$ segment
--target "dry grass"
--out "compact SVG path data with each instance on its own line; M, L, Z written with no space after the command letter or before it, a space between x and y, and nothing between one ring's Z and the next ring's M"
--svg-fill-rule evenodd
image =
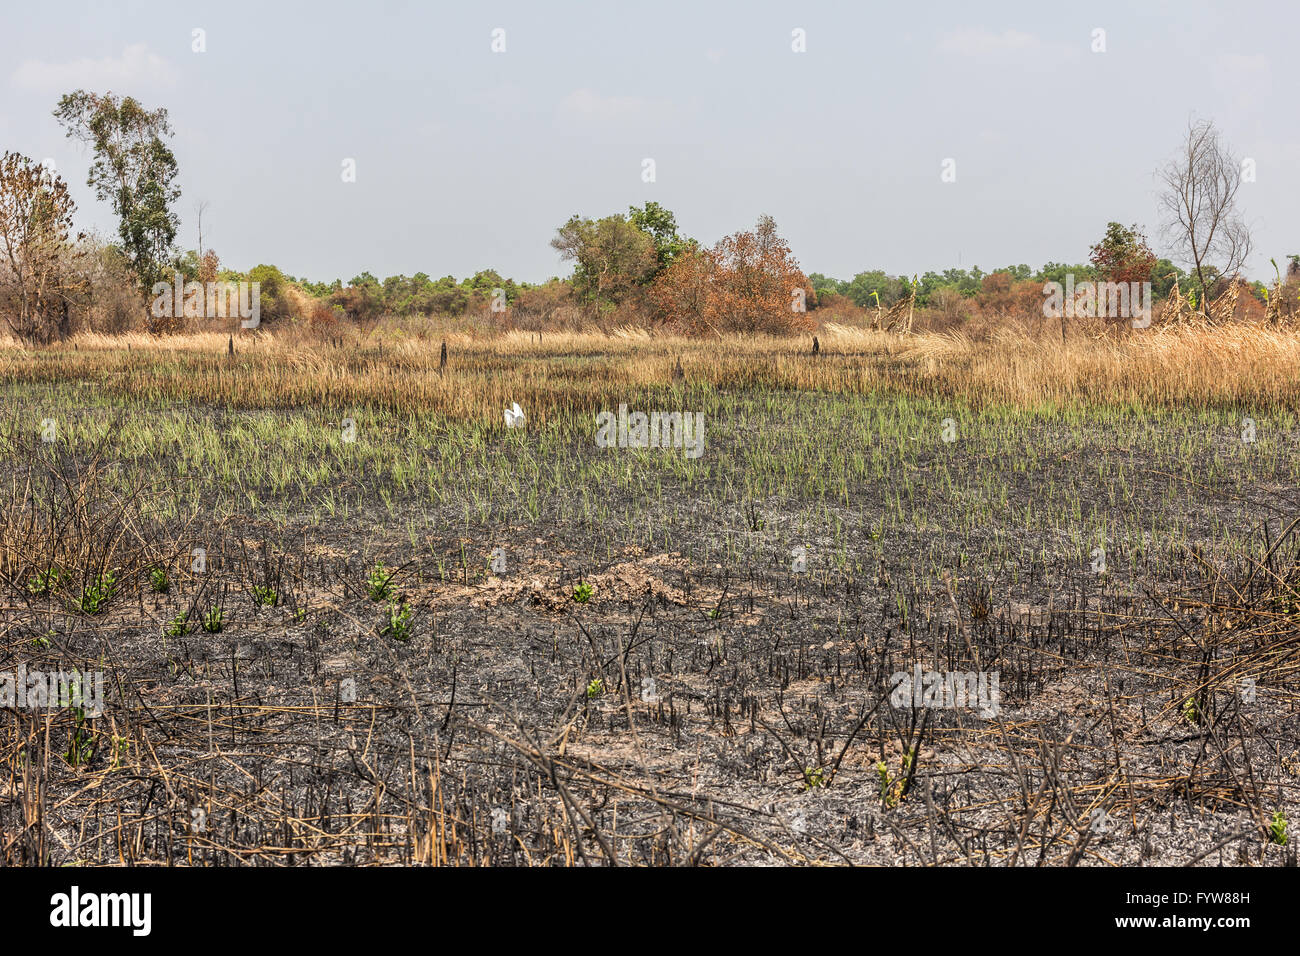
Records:
M1241 325L1208 328L1149 330L1121 337L1072 336L1064 345L1057 334L1000 331L987 341L975 341L959 333L924 333L905 337L829 323L820 333L821 355L812 356L810 340L757 336L705 340L655 335L640 329L620 329L616 334L512 332L488 339L448 335L449 366L439 372L439 342L405 337L340 348L296 342L267 333L237 335L235 357L228 356L225 333L203 333L172 337L83 335L41 354L11 348L0 351L0 382L10 384L95 379L110 396L214 403L239 408L365 405L443 415L450 419L495 422L504 403L523 401L535 422L566 410L584 411L610 401L629 388L670 386L678 360L689 383L723 389L769 388L862 394L884 390L907 395L963 398L976 406L993 401L1025 406L1047 403L1069 403L1216 407L1247 403L1256 409L1291 404L1300 393L1300 332Z

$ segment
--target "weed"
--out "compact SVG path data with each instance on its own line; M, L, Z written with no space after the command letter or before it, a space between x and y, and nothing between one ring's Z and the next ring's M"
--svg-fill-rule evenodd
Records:
M130 744L128 738L115 735L112 738L112 761L110 769L114 770L119 769L123 764L125 759L129 754Z
M915 748L909 753L903 755L900 759L900 774L895 777L891 777L887 763L883 760L879 760L876 764L876 770L879 781L880 796L884 807L891 808L897 806L903 795L907 780L908 774L915 756Z
M220 605L214 605L202 616L201 623L202 629L208 633L220 633L223 629L224 612Z
M392 597L392 582L393 574L387 571L381 561L376 563L374 568L370 571L365 584L366 593L372 601L378 602Z
M81 611L88 615L95 615L104 610L108 603L115 595L117 591L117 580L113 572L106 572L99 577L83 592L80 602Z
M93 759L95 750L94 736L88 726L85 714L84 707L77 706L72 708L74 716L74 725L70 738L69 748L63 756L66 762L75 767L85 766Z
M1269 827L1272 842L1278 845L1286 845L1288 841L1287 829L1288 823L1287 819L1282 810L1277 810L1273 815Z
M410 640L412 615L410 607L403 602L390 603L387 608L387 621L381 628L380 633L391 637L396 640L404 642Z
M58 567L53 567L38 572L28 580L27 585L29 592L38 596L47 596L55 592L61 583L62 573Z
M149 572L149 581L151 590L155 593L162 594L168 593L170 589L170 582L166 570L161 567L152 567Z

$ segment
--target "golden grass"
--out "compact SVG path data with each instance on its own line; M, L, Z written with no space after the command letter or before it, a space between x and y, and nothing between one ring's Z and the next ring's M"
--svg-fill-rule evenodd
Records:
M9 385L87 380L120 397L202 402L239 407L350 407L367 404L400 411L431 412L455 419L497 420L503 405L519 400L540 416L597 407L632 389L674 386L673 370L680 360L687 385L721 389L815 390L857 394L878 391L1020 405L1059 403L1274 407L1292 406L1300 395L1300 332L1242 325L1191 329L1151 329L1120 337L1074 336L1063 344L1058 333L1037 335L1006 329L981 342L958 333L923 333L903 337L856 327L828 324L819 332L821 355L811 355L811 339L756 336L692 339L627 328L616 332L507 333L491 338L448 335L449 368L439 374L439 341L410 338L337 348L289 341L266 332L236 334L236 356L227 356L228 334L213 332L157 338L142 333L115 337L83 333L58 347L38 353L14 348L0 350L0 381Z

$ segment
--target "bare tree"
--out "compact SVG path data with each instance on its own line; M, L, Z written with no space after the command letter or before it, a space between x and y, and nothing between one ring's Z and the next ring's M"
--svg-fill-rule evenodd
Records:
M1251 250L1251 236L1236 206L1237 193L1242 181L1240 164L1220 138L1217 128L1209 121L1189 123L1186 141L1179 155L1158 172L1158 176L1164 187L1159 203L1164 214L1163 230L1166 240L1178 256L1191 266L1199 284L1202 309L1206 308L1206 297L1212 274L1231 276L1241 269Z
M62 180L28 158L12 152L0 157L0 316L19 339L44 344L69 333L71 325L71 304L81 281L72 263L77 254L69 239L74 204Z
M202 220L203 216L209 205L208 201L202 200L195 203L195 208L197 216L198 244L198 256L201 261L204 253Z

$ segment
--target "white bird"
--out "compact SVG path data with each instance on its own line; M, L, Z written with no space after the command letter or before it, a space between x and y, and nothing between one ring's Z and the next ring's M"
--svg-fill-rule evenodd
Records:
M504 413L505 422L508 428L514 428L523 425L525 420L525 414L517 402L513 404L513 408L505 408Z

